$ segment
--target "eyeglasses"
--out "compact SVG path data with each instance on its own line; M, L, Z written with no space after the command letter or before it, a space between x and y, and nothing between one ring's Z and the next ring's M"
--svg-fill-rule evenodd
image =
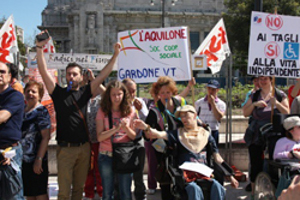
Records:
M6 74L8 72L5 70L0 70L0 74Z

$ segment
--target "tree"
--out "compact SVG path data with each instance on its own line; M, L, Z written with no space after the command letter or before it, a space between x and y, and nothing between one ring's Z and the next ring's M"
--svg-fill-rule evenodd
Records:
M234 66L235 70L237 67L245 76L246 75L249 44L250 27L251 15L252 10L254 10L254 0L242 0L244 1L236 0L225 0L224 3L227 9L227 12L222 14L225 22L230 47L233 54ZM300 14L300 0L263 0L263 12L274 13L275 10L275 6L277 6L277 13L282 15L299 16Z

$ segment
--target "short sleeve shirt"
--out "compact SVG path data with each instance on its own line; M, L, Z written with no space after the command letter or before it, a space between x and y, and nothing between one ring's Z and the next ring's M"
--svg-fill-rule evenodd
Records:
M47 109L42 105L40 104L33 110L24 114L24 119L22 127L22 137L21 142L23 149L23 161L28 162L26 163L32 162L34 161L38 152L42 138L41 131L46 129L50 129L51 125L50 116ZM45 155L43 160L47 160L47 155Z
M57 126L57 134L56 139L59 141L74 143L86 142L89 140L88 137L83 120L77 109L76 105L74 103L75 100L86 120L87 106L89 100L92 96L91 91L90 84L82 87L77 91L72 91L74 90L67 91L67 88L63 88L56 84L55 88L51 96L53 101L56 114Z
M11 116L7 121L7 122L0 124L0 146L5 145L10 145L19 141L20 141L22 135L21 128L23 119L24 107L24 96L19 92L15 90L10 87L9 87L1 93L0 94L0 110L5 110L9 112L10 112Z
M129 138L124 130L120 129L113 137L113 142L116 143L125 143L131 141L131 139ZM97 115L96 120L103 120L104 127L103 131L106 131L110 129L109 126L109 120L107 115L103 112L101 108L98 111ZM101 142L100 143L99 151L107 151L112 152L111 138L110 137L105 140ZM118 126L121 120L123 119L120 112L116 112L112 111L112 120L113 126ZM130 121L130 125L132 128L133 120L136 119L137 119L137 113L132 110L131 114L125 118L128 118Z
M199 118L206 124L209 124L211 130L219 130L220 124L220 122L215 118L211 107L206 99L207 98L201 98L195 102L195 108L198 114L199 108L200 110ZM225 102L218 98L216 98L215 101L217 107L221 112L225 113L226 109L226 105Z

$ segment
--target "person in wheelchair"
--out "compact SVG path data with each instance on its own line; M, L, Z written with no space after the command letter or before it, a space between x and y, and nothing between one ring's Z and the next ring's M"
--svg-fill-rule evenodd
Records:
M210 133L202 127L198 125L197 115L196 111L194 107L190 105L185 105L178 108L174 115L177 119L179 116L184 126L172 131L159 131L152 128L141 120L138 119L134 120L134 126L135 128L143 130L147 138L152 139L161 138L168 141L168 145L177 144L179 153L177 162L179 166L185 162L199 162L205 164L206 159L206 155L201 153L202 151L208 143L213 144L213 156L215 161L223 166L230 167L224 161L218 152L218 149L214 140ZM189 200L203 200L204 198L203 193L200 187L194 182L191 182L186 185L185 189L187 193ZM210 200L220 200L225 199L226 194L224 188L217 180L211 179L212 183L210 195ZM231 175L229 178L233 187L237 188L239 184L237 180Z
M290 116L284 120L283 125L286 131L286 137L284 137L278 140L276 144L273 156L274 159L299 159L300 161L300 117L298 116Z

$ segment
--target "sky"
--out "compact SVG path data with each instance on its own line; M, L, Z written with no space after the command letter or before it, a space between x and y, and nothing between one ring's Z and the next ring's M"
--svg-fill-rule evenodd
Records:
M3 17L7 18L11 15L13 15L14 20L15 24L16 25L24 29L24 37L25 43L30 42L30 38L32 38L33 37L35 33L39 33L39 29L36 27L41 25L42 21L42 16L41 14L44 9L46 6L48 1L46 0L0 0L1 5L0 10L0 19L4 18Z

